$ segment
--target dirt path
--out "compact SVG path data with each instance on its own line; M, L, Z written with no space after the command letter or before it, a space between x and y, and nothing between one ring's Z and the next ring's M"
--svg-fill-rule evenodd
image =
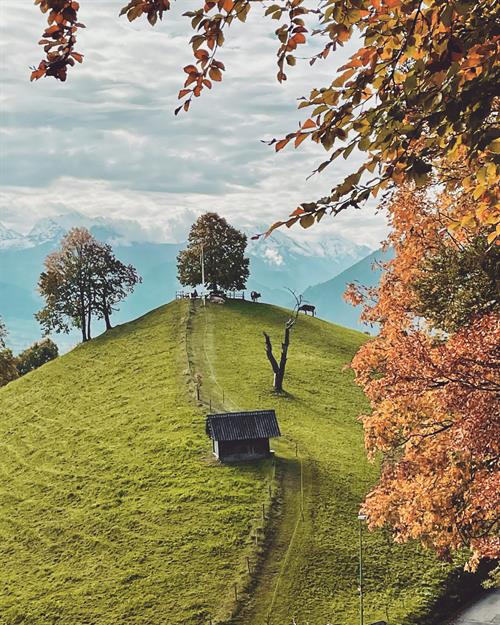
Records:
M252 578L240 603L231 619L231 625L279 625L273 621L272 614L283 599L282 586L289 559L292 557L295 543L305 526L303 520L306 506L302 492L307 473L307 463L295 454L295 444L282 439L274 443L277 452L276 459L276 481L278 488L266 530L264 542L259 546L260 556L252 573ZM189 331L187 337L187 351L192 375L200 374L203 378L200 390L200 400L208 409L234 411L240 408L237 397L232 397L227 394L218 381L215 367L217 348L213 331L213 313L209 304L205 308L199 302L191 304Z

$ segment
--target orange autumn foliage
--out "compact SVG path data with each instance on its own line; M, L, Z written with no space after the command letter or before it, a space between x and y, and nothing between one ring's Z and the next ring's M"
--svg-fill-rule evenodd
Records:
M387 242L395 251L395 258L388 262L378 290L365 291L351 284L347 297L354 303L365 302L364 319L381 324L379 335L360 349L352 364L357 380L370 400L372 412L362 417L366 447L371 457L382 455L382 468L379 483L367 497L363 507L371 527L391 526L396 542L417 539L446 558L464 546L471 550L469 565L473 569L481 558L496 558L500 553L500 540L497 523L500 506L500 477L498 464L500 451L500 316L498 305L448 335L414 313L418 303L413 286L420 276L424 262L444 245L468 244L467 230L460 229L461 242L446 229L471 208L466 195L429 198L423 190L401 188L388 207L392 231Z

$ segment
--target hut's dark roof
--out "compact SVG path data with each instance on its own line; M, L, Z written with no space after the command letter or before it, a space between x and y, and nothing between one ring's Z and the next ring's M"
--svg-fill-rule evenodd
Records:
M229 441L255 439L278 437L281 435L275 412L274 410L260 410L260 411L226 413L208 415L206 421L206 432L211 439L222 441Z

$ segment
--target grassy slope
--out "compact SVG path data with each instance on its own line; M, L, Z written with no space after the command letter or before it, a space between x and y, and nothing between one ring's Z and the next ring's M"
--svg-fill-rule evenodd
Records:
M362 429L355 417L367 407L362 393L351 383L351 374L343 369L366 336L311 318L302 317L293 332L285 385L291 397L276 398L270 391L272 374L264 353L262 331L266 329L279 347L286 311L275 307L239 302L232 302L224 307L210 306L206 312L198 311L195 326L202 327L208 359L217 384L207 375L205 392L220 403L223 388L226 407L251 408L276 407L285 439L275 443L278 454L289 464L295 462L295 443L298 443L304 467L305 505L304 521L299 521L291 548L278 567L282 573L281 577L267 578L257 588L257 600L243 614L240 622L250 625L263 622L270 607L272 625L287 625L293 616L312 625L336 624L353 625L357 622L357 514L359 503L377 476L376 467L367 463L363 449ZM381 533L367 535L365 571L366 597L366 623L387 618L391 624L406 622L415 623L418 615L425 614L442 587L447 570L415 546L391 546ZM284 527L285 540L291 539L290 527Z
M207 624L209 614L226 617L233 602L233 581L243 584L247 555L254 556L252 539L271 475L270 463L221 467L211 460L201 409L194 406L187 393L185 328L188 302L177 302L117 329L0 390L0 566L1 574L0 623L40 625ZM223 387L227 408L276 406L286 438L275 445L284 475L286 514L251 601L232 624L261 625L274 595L272 625L288 625L293 614L314 625L336 624L353 625L356 621L357 507L377 471L364 460L361 428L355 418L365 402L342 369L364 336L317 320L302 318L293 335L287 384L293 398L275 398L269 391L271 374L263 351L261 331L266 328L277 342L285 312L273 307L232 302L226 307L210 307L207 318L199 310L191 320L197 363L205 375L203 391L220 404ZM387 602L392 625L426 604L435 594L444 570L414 549L388 548L380 536L371 536L367 545L367 622L384 617ZM305 519L300 518L299 462L295 457L295 440L304 459Z
M269 464L222 468L210 460L202 415L188 399L186 382L185 321L187 303L174 303L113 331L0 390L0 623L40 625L197 624L207 622L207 614L224 614L231 595L228 589L245 564L243 555L252 548L248 534L260 510Z

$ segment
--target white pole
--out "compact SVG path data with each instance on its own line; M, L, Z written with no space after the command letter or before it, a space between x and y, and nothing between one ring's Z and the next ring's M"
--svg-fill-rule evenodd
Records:
M364 582L363 575L363 534L362 536L363 528L363 523L367 520L367 516L363 513L358 514L359 528L359 584L360 620L360 625L364 625L364 607L363 586Z
M205 277L204 256L204 248L202 243L201 248L201 256L200 254L201 262L201 269L202 285L203 293L202 297L203 301L203 305L205 306Z

